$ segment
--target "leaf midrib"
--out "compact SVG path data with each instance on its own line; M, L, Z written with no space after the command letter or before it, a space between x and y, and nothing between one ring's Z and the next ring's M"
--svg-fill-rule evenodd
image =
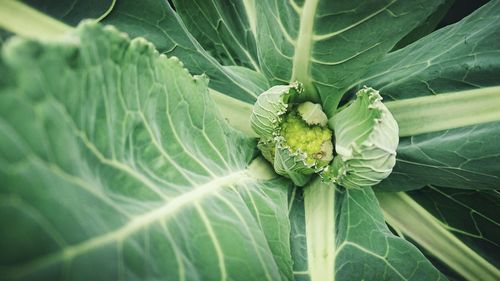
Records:
M400 229L403 233L417 242L425 249L456 271L468 280L497 280L500 275L500 271L494 266L445 228L441 222L408 195L402 192L393 193L380 192L376 194L382 208L386 220L390 225Z
M303 83L305 91L309 95L317 95L316 90L312 83L310 75L310 67L311 63L310 59L313 42L313 31L316 12L319 2L319 0L306 0L301 10L299 31L296 43L296 47L294 52L291 82L296 80Z
M110 243L122 241L131 235L139 231L156 222L162 221L184 208L201 200L206 197L217 193L221 188L245 182L254 179L248 170L239 170L222 177L215 178L210 181L191 190L175 198L158 208L132 218L127 224L111 232L103 234L73 245L59 251L41 257L21 266L7 270L4 274L11 277L18 278L40 270L58 262L70 260L76 257L95 250Z
M254 0L243 0L244 9L245 9L248 21L252 32L254 36L255 38L257 34L256 29L256 13Z

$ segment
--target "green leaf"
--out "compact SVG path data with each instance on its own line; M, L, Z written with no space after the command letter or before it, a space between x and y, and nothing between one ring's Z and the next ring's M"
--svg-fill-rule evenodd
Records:
M83 19L95 19L98 21L105 17L112 10L116 0L84 0L62 1L40 0L21 0L26 4L52 17L60 20L70 25L75 26Z
M500 268L500 236L497 235L500 221L497 215L497 211L500 206L500 194L496 191L460 190L431 186L420 190L408 192L409 196L440 221L447 230L452 233L464 243L497 268Z
M445 0L429 17L416 28L409 33L403 38L394 46L393 51L404 47L433 32L436 28L440 22L446 15L455 2L455 0Z
M254 1L225 1L185 0L174 0L175 10L183 20L190 32L211 55L224 65L237 65L244 66L257 71L260 71L257 55L257 49L255 41L256 25Z
M259 158L249 164L255 153L255 142L230 129L225 119L249 132L249 104L271 84L287 84L297 79L305 83L310 100L321 100L331 118L344 91L372 81L387 91L386 100L395 99L399 115L408 118L433 111L413 108L409 98L452 93L488 86L485 90L498 88L498 1L454 27L440 31L400 51L383 57L403 36L424 25L442 8L441 1L333 1L319 0L275 1L177 1L184 23L167 0L123 0L106 19L134 36L146 36L170 59L160 56L142 38L129 41L112 30L83 29L61 41L43 44L19 39L8 44L0 64L0 220L6 226L0 232L0 279L54 280L71 279L275 280L418 280L438 280L444 278L406 238L419 246L440 269L450 268L468 278L498 276L495 237L498 224L492 217L498 206L494 191L485 192L495 200L472 200L476 193L461 189L468 201L457 191L447 191L461 206L453 208L434 191L431 200L422 200L413 192L390 214L391 203L381 199L382 207L398 237L388 230L371 189L346 190L315 182L304 190L290 187L290 181L275 177L270 167ZM377 188L397 190L417 188L429 184L486 190L498 185L498 123L475 123L472 127L445 130L401 139L399 163L393 177ZM38 19L5 10L6 0L0 11L0 25L10 21L9 30L26 36L44 37L49 31L59 35L73 28L56 28L38 14ZM189 75L173 56L179 56L194 74L206 74L212 79ZM426 114L428 124L447 124L448 120L434 120ZM472 102L468 114L484 103ZM251 41L255 33L259 41L253 51ZM495 108L494 98L486 102L490 111ZM218 113L215 108L221 104L228 108ZM424 239L438 244L430 248ZM468 208L474 201L482 207Z
M497 144L500 137L500 122L496 122L425 134L401 139L397 151L397 161L392 174L375 187L386 190L397 191L417 189L430 184L446 187L464 189L497 189L500 178L500 168L498 164L500 160L500 151Z
M364 78L353 85L367 85L379 89L386 100L396 100L414 97L444 93L452 94L455 92L483 87L500 85L497 74L500 70L500 1L492 1L457 23L441 29L402 49L387 55L381 60L372 66Z
M358 82L358 86L366 84L379 89L386 100L399 100L428 95L441 94L451 95L466 90L499 85L498 75L500 68L500 2L492 1L458 23L439 30L407 47L389 54L382 60L372 67L366 79ZM425 134L401 139L397 152L397 163L390 177L381 183L379 187L390 190L408 190L415 189L431 184L445 187L479 189L498 189L500 166L496 164L500 161L500 149L497 143L500 122L491 122L477 125ZM412 108L408 107L407 111L412 112ZM495 107L496 100L491 107Z
M290 206L290 218L292 230L291 243L294 266L294 273L296 280L446 280L419 251L415 246L401 238L393 235L386 226L381 210L371 188L359 189L338 189L332 186L316 181L304 189L298 187L292 194L293 205ZM334 279L321 278L315 279L315 275L320 270L325 274L334 274Z
M291 152L288 148L284 148L280 146L276 146L275 149L273 166L276 173L291 179L296 186L302 186L306 184L311 178L314 169L305 165L303 159L295 154L291 153Z
M245 71L245 76L241 77L241 72L221 65L206 51L190 33L180 18L166 1L151 0L141 1L126 0L117 2L113 10L102 22L112 24L133 37L143 37L152 42L159 51L169 56L178 56L188 69L195 74L206 74L210 79L209 86L219 92L253 104L257 96L268 88L267 81L264 88L262 83L255 83L256 80L264 81L261 74L250 70ZM247 75L254 77L248 80Z
M239 279L244 275L246 280L288 280L292 278L287 211L287 181L262 172L271 169L261 160L248 165L253 155L255 142L232 130L217 112L208 92L206 77L189 75L177 59L160 55L143 39L130 40L113 28L86 23L63 40L46 43L17 38L4 46L2 59L14 79L0 93L0 222L8 226L0 229L0 275L3 280L48 280L75 279L116 280L177 279L194 280Z
M441 263L457 272L467 280L499 280L500 272L498 268L498 247L498 222L495 213L499 205L498 193L481 191L463 191L431 187L420 191L410 192L409 195L404 193L376 193L381 204L387 221L401 236L406 237L419 244L429 254L438 259Z
M321 99L327 114L331 117L336 109L339 100L352 83L363 77L367 67L391 49L403 37L413 29L439 6L441 1L356 1L344 1L306 0L301 3L294 1L256 1L257 27L257 42L261 68L273 84L286 83L297 80L303 83L307 94L311 100Z

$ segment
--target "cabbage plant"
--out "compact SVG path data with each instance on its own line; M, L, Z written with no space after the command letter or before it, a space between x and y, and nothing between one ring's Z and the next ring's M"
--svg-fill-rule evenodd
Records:
M491 1L452 25L436 28L454 1L266 0L22 1L0 1L0 185L0 280L500 280L499 178L500 174L500 1Z

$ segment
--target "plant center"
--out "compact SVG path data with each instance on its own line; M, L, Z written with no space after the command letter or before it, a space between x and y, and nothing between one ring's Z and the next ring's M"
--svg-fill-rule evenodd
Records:
M284 138L286 143L293 152L299 151L306 154L305 162L308 164L312 164L319 160L323 160L326 155L330 154L327 147L325 147L325 143L331 143L332 131L327 127L322 127L319 125L308 125L299 114L297 110L293 109L283 118L283 122L281 126L281 134Z

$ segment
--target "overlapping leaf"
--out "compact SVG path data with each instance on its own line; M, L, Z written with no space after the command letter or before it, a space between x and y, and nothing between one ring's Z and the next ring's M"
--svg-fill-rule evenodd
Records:
M291 280L291 262L289 250L289 226L286 210L287 183L283 180L259 180L259 174L247 167L255 144L231 129L218 114L207 92L207 80L203 77L189 75L178 60L159 55L150 44L141 39L131 41L112 28L103 28L95 24L85 24L62 42L42 43L21 39L9 43L3 50L3 58L13 79L0 93L0 220L4 227L0 231L0 275L3 280L58 280L62 279L111 280L125 279L200 280L232 279L247 280Z
M412 244L390 233L373 192L369 187L361 190L337 190L335 197L335 206L333 210L335 221L335 231L324 235L332 235L335 242L334 257L334 264L335 280L446 280ZM292 254L294 261L294 275L297 280L309 280L306 237L307 236L304 219L304 199L302 190L298 188L291 193L293 202L290 207L291 235Z
M444 28L405 48L390 54L371 68L366 79L360 81L359 85L368 84L380 90L386 100L411 98L419 96L446 93L450 94L463 90L499 85L498 73L500 72L500 1L492 1L457 24ZM401 139L397 152L398 161L392 175L379 186L392 190L408 190L422 187L429 184L454 188L489 189L498 188L500 166L494 164L500 162L500 148L497 144L499 123L495 122L465 128L453 129Z
M386 100L396 100L434 94L449 93L482 87L495 86L500 84L497 75L500 70L500 39L500 1L491 1L461 21L437 31L414 43L402 49L387 55L381 60L372 66L363 79L356 81L357 85L367 84L380 90Z
M499 280L500 272L498 268L498 220L494 215L498 207L499 201L498 193L490 191L476 191L452 189L431 186L421 190L409 192L377 192L376 194L388 222L399 235L418 245L430 259L444 273L451 276L454 281L459 274L458 280Z
M271 1L256 1L257 19L257 42L261 67L272 83L287 83L291 81L298 80L304 84L307 93L312 97L318 93L323 103L323 107L331 117L341 96L349 85L364 76L368 66L387 52L403 37L414 28L438 7L441 1L414 1L410 2L393 0L389 1L345 1L335 2L319 0L301 1Z
M500 269L500 241L499 230L500 222L496 212L500 206L500 194L496 191L460 190L431 186L417 191L413 191L406 193L438 219L449 232L452 233L481 256Z
M455 0L445 0L428 18L417 27L409 33L404 37L395 45L393 50L396 50L406 46L433 32L436 28L440 22L446 15L455 2Z
M117 0L95 0L91 1L87 0L61 1L39 0L23 0L23 2L44 13L60 20L70 25L75 26L83 19L100 19L106 16L112 9L116 1Z
M138 1L127 0L117 2L111 14L106 17L103 22L112 24L134 37L139 36L144 37L153 43L159 52L172 56L178 56L193 74L207 74L210 78L210 87L222 93L250 103L254 103L257 96L268 88L267 82L259 73L246 69L243 76L241 71L236 71L230 67L220 65L197 41L190 33L179 17L174 11L168 2L156 0ZM256 81L262 82L257 85Z
M159 56L140 39L130 43L113 32L96 28L78 32L89 40L43 45L28 41L7 49L8 71L0 65L0 88L18 77L0 96L0 221L15 226L0 230L0 274L1 278L74 279L141 279L148 278L203 280L230 278L241 280L292 279L288 223L292 223L291 248L296 280L309 280L302 191L296 189L291 192L289 222L286 216L286 189L289 184L286 180L260 181L248 175L247 164L255 145L232 131L213 110L214 105L207 96L205 79L188 75L176 61ZM248 102L268 88L268 81L285 84L298 78L312 93L317 92L328 109L333 111L340 96L350 87L366 85L380 89L387 100L498 85L499 1L494 1L467 19L388 56L374 66L368 67L438 8L442 1L343 1L334 3L322 0L288 1L176 1L184 23L166 0L120 1L106 20L134 36L145 36L163 53L178 56L195 74L208 74L211 88ZM388 232L371 189L337 192L335 202L335 274L337 279L439 280L443 278L412 245ZM489 189L498 187L500 153L497 146L499 122L405 138L400 141L398 165L390 179L377 188L408 190L431 184L456 188ZM498 259L487 247L499 248L495 230L499 225L490 213L498 203L485 204L485 193L434 189L431 198L425 198L426 191L409 193L472 248L498 266ZM470 215L461 222L455 212ZM186 7L197 3L191 15ZM252 39L256 33L258 42L254 47ZM265 72L266 77L246 67Z
M257 56L257 47L255 42L256 24L256 17L254 5L252 1L212 1L198 0L188 1L182 0L178 1L174 1L176 12L180 15L190 32L211 55L224 65L240 65L258 71L260 69Z
M417 189L429 184L433 184L446 187L465 189L497 189L500 181L500 168L498 164L500 160L500 148L497 144L500 134L500 122L496 122L478 125L409 137L400 139L397 154L397 162L392 174L375 188L396 191Z

